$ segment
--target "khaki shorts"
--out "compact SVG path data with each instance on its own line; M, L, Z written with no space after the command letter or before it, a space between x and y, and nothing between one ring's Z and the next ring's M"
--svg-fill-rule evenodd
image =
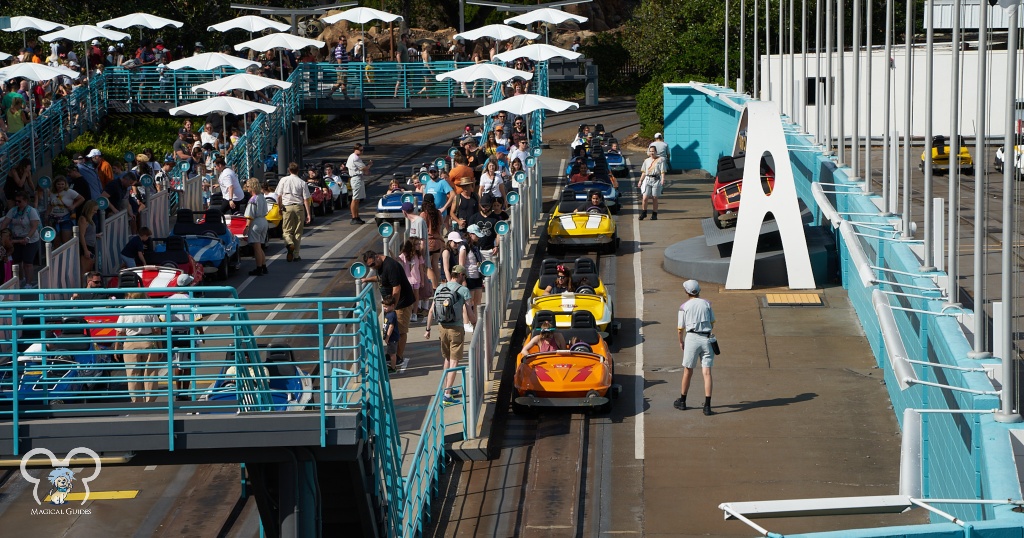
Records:
M465 330L463 326L454 327L447 327L442 325L440 328L441 353L444 360L457 362L462 359L465 339Z
M708 337L694 333L687 333L684 342L682 366L686 368L696 368L699 360L701 366L705 368L711 368L713 364L714 354Z

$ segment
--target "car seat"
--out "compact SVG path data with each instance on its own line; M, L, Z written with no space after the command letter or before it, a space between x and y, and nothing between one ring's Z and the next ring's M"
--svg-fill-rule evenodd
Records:
M720 183L726 183L738 180L742 178L743 172L741 168L737 168L735 159L731 156L721 156L718 160L718 167L717 178Z
M118 275L118 288L144 288L141 276L135 272L130 270L123 270Z
M204 220L203 231L211 231L218 236L224 235L228 233L224 220L224 216L220 209L211 208L206 211Z
M574 329L591 329L596 327L596 321L593 315L590 311L582 310L577 310L572 313L571 327Z
M555 316L554 312L547 310L542 310L537 312L534 316L533 325L534 330L539 330L539 329L545 321L551 324L552 327L556 326Z

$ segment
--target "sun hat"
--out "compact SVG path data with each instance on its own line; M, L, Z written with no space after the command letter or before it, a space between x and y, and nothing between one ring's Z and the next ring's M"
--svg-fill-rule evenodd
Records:
M700 286L698 281L692 279L684 282L683 287L687 294L694 296L699 295L700 291Z
M102 154L100 150L93 148L86 156L86 157L91 158L101 156Z
M470 186L475 184L475 181L473 177L471 177L467 176L460 179L457 183L458 186Z
M147 163L151 160L149 158L145 153L141 153L136 155L136 158L137 162L142 163Z
M453 231L449 233L447 237L447 241L453 241L459 243L463 242L463 239L460 234L456 231Z

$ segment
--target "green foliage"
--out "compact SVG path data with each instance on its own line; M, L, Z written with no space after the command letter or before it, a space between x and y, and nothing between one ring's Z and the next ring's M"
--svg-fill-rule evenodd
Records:
M156 159L162 159L164 155L171 153L174 142L177 138L177 132L185 118L118 117L109 117L101 130L83 133L66 147L65 154L54 160L54 170L63 170L70 162L69 155L83 152L86 147L93 146L101 150L105 159L112 163L124 161L124 155L128 152L139 154L146 148L151 148ZM193 124L202 126L204 118L193 118Z
M317 139L329 134L329 125L327 116L320 114L305 114L301 117L307 122L308 134L309 139Z
M625 71L630 59L630 55L623 43L622 33L601 33L588 38L582 45L582 51L585 57L593 59L598 68L598 80L600 95L613 95L632 94L637 86L636 73L629 74Z

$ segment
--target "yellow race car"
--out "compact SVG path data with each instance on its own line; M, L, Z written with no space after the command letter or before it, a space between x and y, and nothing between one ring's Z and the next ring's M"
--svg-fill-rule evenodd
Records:
M937 135L932 138L932 173L934 174L949 170L951 161L950 150L950 146L945 136ZM958 153L955 158L961 173L969 175L974 175L974 170L973 159L964 141L962 136L958 136ZM926 156L925 152L922 152L919 169L923 171L925 166Z
M541 273L534 287L525 320L528 325L532 325L536 314L541 311L566 312L585 310L591 313L603 338L609 340L617 331L617 326L614 322L614 310L611 297L600 278L597 265L592 258L582 257L573 261L548 258L542 261ZM570 321L567 317L558 321L558 327L569 327ZM563 280L556 280L559 274L568 276Z
M548 239L548 251L552 254L558 255L570 248L577 247L600 250L605 253L613 254L617 251L619 243L615 222L608 208L603 202L603 195L598 191L591 191L586 201L581 202L576 200L574 191L566 190L552 213L547 225Z
M612 406L611 398L618 396L619 388L613 385L614 363L608 346L597 330L593 316L588 311L562 312L541 311L536 314L532 332L525 339L523 350L518 354L514 382L515 392L512 404L514 413L523 413L535 408L550 407L585 407L601 412L608 412ZM568 318L567 327L563 328L560 318ZM538 334L545 334L544 338L533 338Z

